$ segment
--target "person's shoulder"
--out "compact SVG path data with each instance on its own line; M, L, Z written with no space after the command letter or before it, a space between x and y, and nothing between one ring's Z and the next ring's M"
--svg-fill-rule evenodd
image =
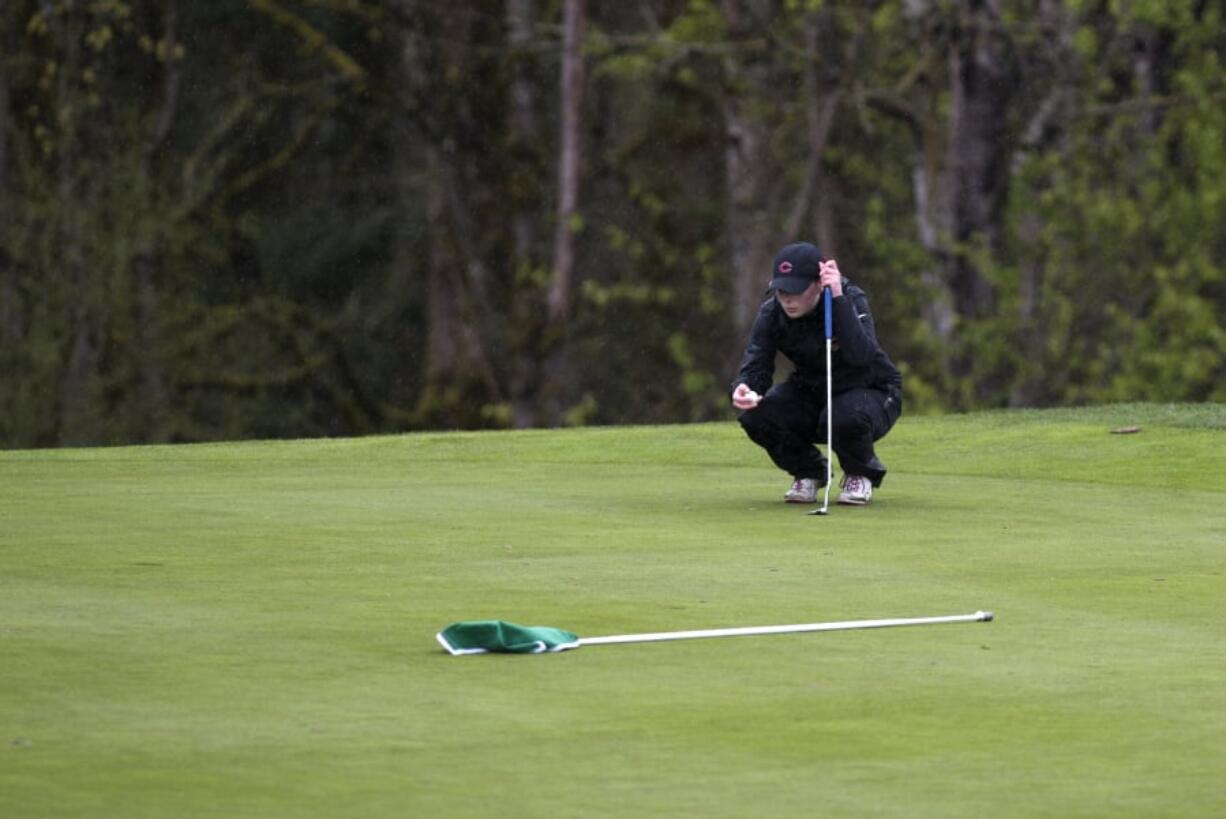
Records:
M869 303L869 295L863 288L844 278L843 285L843 291L845 296L854 304L862 309L866 309Z
M781 311L777 301L773 295L761 303L756 314L758 320L767 320L772 318Z
M785 316L776 299L772 296L761 303L753 321L753 330L755 334L763 333L776 337L780 331L781 321Z
M867 298L867 292L861 287L848 279L844 276L842 284L844 294L854 298Z

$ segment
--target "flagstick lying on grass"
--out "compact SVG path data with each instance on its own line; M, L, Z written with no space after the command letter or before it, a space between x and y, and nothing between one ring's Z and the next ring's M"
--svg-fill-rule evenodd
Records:
M466 621L454 623L438 633L435 638L452 655L488 653L533 653L556 652L588 645L648 642L688 639L862 629L933 624L992 621L994 616L991 612L979 611L974 614L784 625L647 633L580 638L574 633L553 627L537 626L522 626L500 620Z

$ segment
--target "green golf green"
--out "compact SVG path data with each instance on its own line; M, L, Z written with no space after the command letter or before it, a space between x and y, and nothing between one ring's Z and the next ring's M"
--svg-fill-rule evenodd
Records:
M340 440L0 452L0 817L884 817L1218 817L1226 815L1226 405L1121 405L1095 408L905 418L878 449L892 472L868 509L834 507L824 519L780 501L787 482L733 424L434 434ZM554 655L449 657L433 636L455 620L494 619L564 628L581 636L964 613L993 610L992 623L584 647Z

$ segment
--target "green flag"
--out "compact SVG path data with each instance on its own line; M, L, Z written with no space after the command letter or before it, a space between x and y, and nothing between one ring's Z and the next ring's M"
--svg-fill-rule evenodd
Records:
M982 610L972 614L795 624L791 625L757 626L615 635L580 638L575 633L557 628L540 626L526 627L499 620L456 622L436 634L436 639L452 655L476 654L489 652L510 653L535 653L556 652L588 645L650 642L702 638L781 634L937 624L942 623L988 622L994 619L992 612Z
M578 647L580 643L578 636L571 632L552 627L537 626L527 627L499 620L457 622L440 631L436 636L440 644L452 655L471 654L491 652L512 653L532 653L555 652Z

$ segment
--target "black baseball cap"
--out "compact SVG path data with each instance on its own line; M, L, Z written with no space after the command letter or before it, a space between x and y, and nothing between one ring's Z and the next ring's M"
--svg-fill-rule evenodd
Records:
M790 294L801 293L820 277L820 265L823 258L819 249L811 243L799 242L785 246L775 257L772 268L772 278L766 290L770 291L781 290Z

